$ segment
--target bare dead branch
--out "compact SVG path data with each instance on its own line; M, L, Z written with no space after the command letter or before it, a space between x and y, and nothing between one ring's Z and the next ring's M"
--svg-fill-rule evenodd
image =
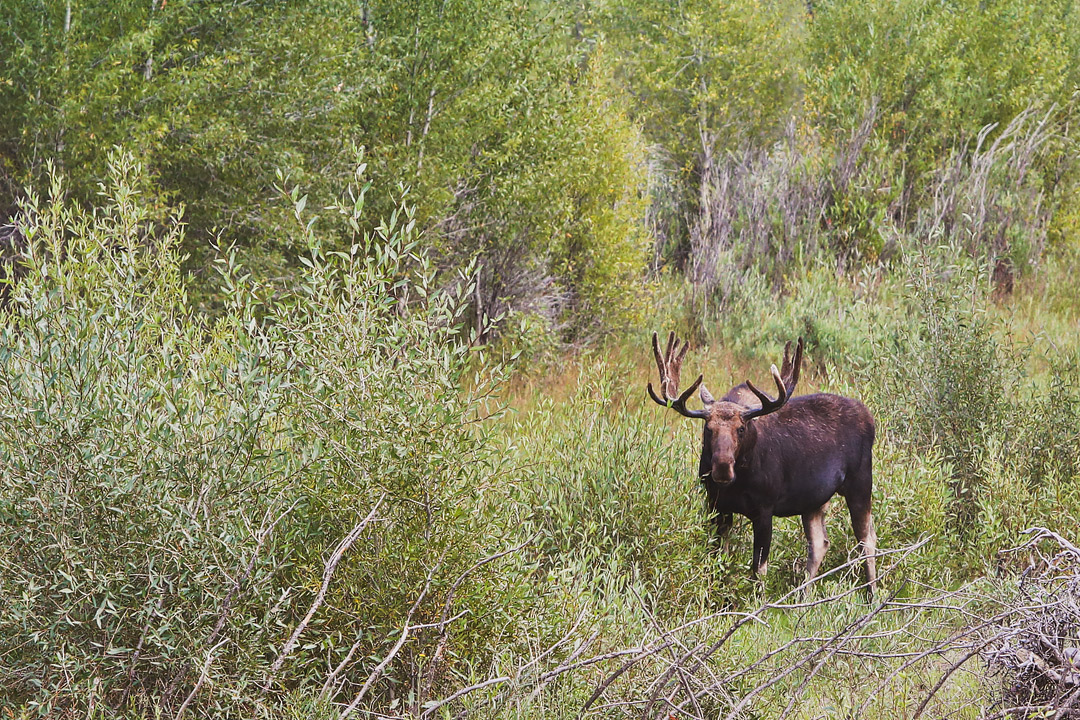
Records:
M264 693L268 691L284 662L295 646L301 634L306 628L323 602L337 566L344 555L361 535L369 523L374 519L379 508L386 496L385 491L378 499L367 516L356 525L350 532L338 545L325 565L321 587L304 618L287 641L269 671L262 689Z
M184 712L197 694L207 679L214 654L218 649L227 642L227 638L224 638L211 648L208 652L198 679L194 686L177 711L174 720L180 720Z

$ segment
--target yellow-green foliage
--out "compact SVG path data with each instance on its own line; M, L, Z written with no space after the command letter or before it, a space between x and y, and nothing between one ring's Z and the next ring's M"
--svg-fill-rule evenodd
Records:
M587 330L590 323L601 328L621 328L640 321L643 315L641 277L651 240L644 226L647 198L645 192L645 144L637 128L626 118L627 100L612 83L605 55L602 51L592 59L575 107L572 124L583 130L566 148L559 172L566 189L562 198L562 222L556 226L556 264L579 291L583 302L581 323Z
M1075 349L1010 335L1010 315L989 301L986 273L955 247L842 278L822 265L792 280L788 296L748 292L700 335L717 346L686 357L717 392L776 363L784 340L804 333L809 348L800 387L863 398L878 420L874 497L882 579L878 601L864 600L849 554L854 544L842 500L833 501L828 520L832 545L817 587L798 592L806 547L797 518L777 520L770 576L761 584L748 577L751 532L742 518L722 548L712 544L695 466L701 427L647 401L642 386L654 372L644 336L568 362L561 380L533 381L510 396L498 364L488 364L461 320L471 286L440 290L407 206L343 252L325 252L298 196L293 242L311 249L295 291L272 295L250 280L229 249L219 255L223 310L210 322L191 312L179 270L178 233L151 238L130 162L119 158L102 207L91 215L62 202L59 184L49 202L27 205L23 280L14 287L0 338L0 464L0 521L10 542L0 561L0 696L18 715L84 716L103 706L130 715L330 717L355 701L358 711L405 717L433 711L507 717L578 717L591 698L590 714L604 718L667 696L701 718L741 711L762 716L865 705L860 717L897 718L927 699L934 713L997 711L1002 697L995 680L958 672L931 693L970 638L966 633L1008 601L1022 558L997 555L1036 523L1075 536L1079 399ZM359 224L364 188L352 188L353 203L335 209ZM1063 317L1076 308L1074 293L1058 290L1056 313ZM1063 262L1046 281L1059 289L1071 266Z
M841 0L814 2L814 14L807 37L806 104L816 121L840 126L858 116L871 96L879 99L882 110L879 132L895 145L908 145L915 172L925 169L950 141L961 135L973 136L982 126L992 123L1006 124L1018 113L1033 103L1071 103L1079 78L1075 61L1080 45L1076 4L1068 0L1045 3L1006 0L941 3L927 0L870 3Z
M0 235L11 240L0 335L0 704L14 717L343 717L579 717L915 717L978 717L1005 712L1006 695L971 652L1017 592L1015 577L1038 553L1003 553L1038 524L1076 540L1080 502L1080 298L1076 286L1075 100L1080 34L1076 3L961 0L659 2L655 0L240 3L46 0L15 5L0 24L0 189L13 199L22 180L52 183L46 201L29 192L7 228L16 201L0 200ZM696 469L701 427L646 400L650 330L683 330L693 341L683 380L702 370L714 395L745 379L764 380L787 340L807 340L800 392L831 391L864 400L876 418L874 509L882 556L878 599L861 595L845 503L831 502L824 578L800 591L806 545L798 518L778 519L768 578L750 579L751 530L741 517L722 547L713 540ZM523 362L513 380L495 355ZM149 170L110 149L123 142ZM174 207L189 203L187 235Z
M118 159L101 208L92 215L66 204L58 182L48 203L25 205L23 274L4 313L0 342L0 457L5 479L0 489L0 520L8 543L0 564L3 705L48 715L87 714L98 703L144 715L179 712L204 670L212 681L197 700L198 715L247 715L265 684L275 705L290 687L320 692L326 657L354 660L374 671L371 660L406 617L433 621L451 600L459 628L471 627L487 606L511 607L504 599L531 595L528 586L467 569L488 553L520 541L512 495L492 483L502 466L482 431L473 431L493 378L485 368L473 374L469 339L461 329L462 295L433 288L431 263L418 252L407 211L394 215L348 252L328 254L312 249L300 287L267 303L230 252L221 253L223 310L212 322L195 315L187 304L179 270L179 229L150 243L131 160ZM400 663L424 666L438 638L421 632L386 674L398 677ZM475 663L477 643L494 651L485 631L458 633L453 649ZM361 687L350 673L322 699L349 701ZM389 702L384 681L369 702ZM310 622L310 627L291 648L286 638ZM337 548L342 554L335 576L329 560ZM314 248L313 238L301 228L297 240ZM514 556L515 574L528 572ZM473 391L461 396L467 375Z
M589 18L592 27L611 34L623 78L640 102L631 110L644 121L647 134L677 156L680 170L688 174L696 169L698 154L733 149L745 138L723 129L736 127L748 136L769 135L785 115L795 92L799 54L799 20L794 3L747 0L718 5L707 2L683 2L675 6L650 0L611 0L596 4L594 15Z
M14 8L0 31L0 46L13 49L0 73L0 141L3 164L0 222L5 221L24 184L43 183L48 157L69 174L68 191L83 202L93 202L111 147L123 146L144 162L144 200L155 221L165 222L173 205L186 204L188 267L196 271L192 290L209 305L215 302L212 241L223 230L257 278L287 285L307 248L296 244L291 228L293 207L272 190L279 169L321 206L329 205L349 180L357 146L366 148L369 173L383 187L407 186L425 245L452 275L480 257L483 313L544 305L549 321L581 331L617 327L634 317L647 238L643 230L643 146L622 98L609 80L613 65L603 54L590 61L569 38L563 11L511 1L431 0L406 5L322 0L260 8L229 4L111 2L108 8L51 1ZM324 247L348 248L357 232L335 215L317 220ZM376 214L388 216L395 204L382 196L368 198Z

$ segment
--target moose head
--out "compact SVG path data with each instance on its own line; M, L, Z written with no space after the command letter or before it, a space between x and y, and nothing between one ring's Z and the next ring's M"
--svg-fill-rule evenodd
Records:
M703 443L703 467L707 456L709 472L713 482L723 485L735 481L736 459L755 445L756 439L755 419L775 412L784 406L793 394L799 377L803 354L803 341L800 337L794 356L790 355L791 343L786 344L782 370L778 371L774 364L769 369L778 391L775 400L753 385L749 380L731 390L718 402L703 384L703 375L699 375L687 390L680 394L678 390L681 366L689 345L678 340L673 332L669 334L666 349L662 354L656 332L652 338L654 355L660 374L663 399L656 394L650 381L647 392L656 403L675 410L685 417L705 420ZM686 402L699 387L704 410L689 410ZM756 405L747 396L747 392L758 401Z

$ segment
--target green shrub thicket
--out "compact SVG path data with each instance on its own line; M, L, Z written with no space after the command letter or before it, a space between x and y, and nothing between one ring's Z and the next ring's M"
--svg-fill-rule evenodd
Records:
M588 4L367 3L161 4L26 3L0 23L8 61L0 70L0 186L43 178L51 156L74 180L22 205L19 282L8 286L0 342L0 519L8 544L0 558L0 699L22 715L338 716L346 708L399 716L482 710L499 717L574 717L603 682L606 715L659 691L677 655L730 642L703 665L723 690L682 708L713 716L775 678L745 712L771 716L805 693L847 710L922 633L949 633L948 621L905 608L879 615L860 642L876 662L833 661L802 675L781 665L807 622L821 638L864 621L857 601L764 616L728 637L731 616L787 592L800 576L805 546L798 521L777 521L771 576L760 586L747 579L751 535L741 519L725 548L710 547L695 467L700 428L644 401L645 328L582 356L563 400L522 392L520 411L498 414L504 370L477 350L492 317L520 309L504 342L545 360L566 340L641 318L645 245L653 234L654 321L715 347L755 380L797 335L809 345L803 386L862 398L878 420L874 511L883 550L930 539L882 581L885 593L914 594L1000 572L1013 561L998 554L1032 524L1070 533L1080 509L1075 267L1075 11L1073 4L884 2L752 3L663 5L646 0ZM1008 300L1015 278L1052 285L1036 319L1056 323L1050 337L1016 317ZM410 185L417 205L373 195L352 163L360 143L377 178ZM853 541L839 500L828 518L833 545L824 570L836 568ZM112 155L110 182L97 186L113 142L131 143L150 173ZM900 698L917 697L937 676L899 672ZM187 236L169 211L181 200L192 202ZM208 244L217 225L241 242L223 251ZM814 592L843 592L853 581L843 574ZM985 687L967 680L964 703ZM334 202L344 177L357 183Z
M7 221L24 186L45 183L47 161L66 171L71 196L91 205L111 148L122 145L146 166L142 190L152 218L161 221L180 203L187 205L186 268L195 272L192 300L212 305L216 299L209 241L221 230L237 243L238 256L259 280L287 284L307 250L290 229L292 207L274 191L275 171L282 168L323 206L350 180L355 147L366 147L370 172L381 186L409 185L425 244L437 263L452 274L480 256L479 290L470 301L479 313L497 315L509 306L532 310L557 327L584 331L623 325L638 309L638 279L649 242L637 219L643 214L643 146L601 52L589 61L568 38L565 16L554 8L509 1L318 2L241 4L184 0L98 3L35 0L13 4L0 27L0 105L0 221ZM318 219L324 242L347 248L350 230L337 215ZM371 199L378 217L388 217L394 205L381 197Z
M24 275L11 294L0 336L1 460L0 515L8 545L0 561L1 698L17 716L337 717L345 709L417 716L429 710L486 707L501 717L572 717L633 648L652 641L659 623L689 623L700 631L721 626L696 619L742 600L730 564L715 562L704 537L695 479L680 472L695 439L683 424L671 438L652 414L629 412L620 382L626 368L595 365L569 405L547 404L511 423L492 414L501 374L471 352L474 337L461 324L467 277L454 292L433 286L431 265L415 244L415 225L405 208L345 252L322 252L299 206L297 235L311 250L295 292L274 292L253 282L228 248L220 256L223 311L210 322L191 312L180 270L180 232L152 235L130 160L118 156L98 210L88 214L65 202L59 181L44 203L32 196L23 209ZM618 692L636 693L659 666L650 660L620 682ZM369 185L361 183L337 211L360 214Z
M417 250L413 219L404 209L344 252L322 253L311 238L304 278L294 293L266 296L228 250L219 260L224 310L211 324L191 313L180 272L180 231L149 236L129 160L114 159L114 180L96 213L82 212L63 202L59 182L47 202L24 205L25 277L13 290L0 334L0 458L4 473L0 502L5 548L0 564L1 702L40 716L82 716L94 709L172 715L186 707L200 716L242 716L280 703L284 690L346 703L367 691L359 706L433 695L462 658L475 662L501 645L475 626L495 607L511 618L528 589L476 561L520 542L515 513L486 433L487 397L500 371L475 368L461 320L463 293L436 290L429 261ZM438 668L430 659L444 607L454 619L451 645ZM395 656L389 653L411 622L414 640Z
M960 246L944 246L927 253L909 253L890 267L864 268L849 277L824 264L791 280L786 295L774 296L758 275L761 291L736 297L726 314L712 316L705 343L685 358L684 378L703 372L713 392L745 377L764 378L769 362L778 362L783 341L803 334L809 344L800 392L829 391L863 399L877 418L874 512L885 574L880 589L883 606L847 597L814 607L814 598L853 591L859 565L824 579L812 593L727 635L733 619L715 613L750 611L763 601L781 598L802 580L806 546L798 518L777 519L769 577L759 586L748 579L752 537L748 521L739 517L723 548L709 548L703 496L695 476L701 426L651 404L643 391L646 375L656 380L646 332L579 361L557 382L523 388L521 418L507 433L521 462L530 466L526 489L545 540L540 561L552 578L576 577L583 597L599 597L627 638L678 639L678 651L649 657L620 675L604 694L606 712L618 707L645 708L663 682L692 717L724 717L746 697L745 714L758 717L815 716L824 706L865 717L912 717L925 699L934 713L980 718L1002 709L997 679L966 672L947 677L942 664L918 659L945 636L962 637L966 654L983 621L1013 588L1012 572L1027 569L1033 554L1004 552L1025 542L1024 529L1044 525L1075 538L1074 517L1079 510L1076 407L1080 397L1071 345L1056 349L1041 336L1020 332L1008 307L993 303L990 273ZM822 571L831 572L857 555L845 506L839 497L831 503L827 524L832 544ZM566 680L567 703L544 706L546 716L575 716L581 697ZM671 664L719 646L704 666L687 661L681 674L699 678L681 683ZM727 354L735 367L715 367L707 358ZM677 291L669 295L677 315L683 295ZM621 633L607 626L601 637L611 640ZM623 614L644 607L645 618ZM948 594L931 602L938 587Z
M648 0L586 4L587 25L619 47L618 76L637 102L629 107L652 144L650 225L657 239L656 259L681 268L701 292L726 295L750 267L766 275L775 293L810 263L823 260L845 267L891 258L906 247L933 248L944 234L962 237L972 253L993 265L1002 259L1010 272L1028 273L1047 243L1066 246L1075 234L1075 95L1080 85L1074 60L1080 48L1075 2L1041 5L1020 1L939 3L914 0L895 2L734 2L721 7L685 2L675 8Z
M821 607L742 614L797 585L806 548L798 521L777 521L771 576L760 586L748 579L751 533L741 519L723 548L711 548L695 468L700 428L644 401L635 361L618 352L579 362L578 379L562 402L540 396L518 411L493 415L502 372L476 356L461 313L472 283L439 288L406 208L343 251L324 252L297 199L297 241L310 249L294 292L273 292L250 279L228 249L219 259L224 310L211 322L190 311L179 267L179 233L151 235L129 161L118 158L99 210L86 214L61 201L63 187L54 183L49 201L25 205L25 276L12 290L1 337L0 518L10 543L0 561L2 699L19 716L339 716L346 708L395 716L483 711L498 717L575 717L602 686L599 703L646 702L654 692L684 693L669 664L685 653L715 647L700 672L725 680L725 692L700 699L701 712L720 712L754 691L753 707L768 717L799 696L844 707L863 702L890 718L898 708L865 695L897 653L913 652L912 622L926 643L947 635L962 619L916 607L881 615L854 646L886 659L858 668L840 661L783 681L787 654L823 636L864 626L863 603L845 598ZM927 587L955 586L998 568L997 552L1030 524L1054 525L1075 510L1077 388L1072 351L1041 358L1038 373L988 299L988 276L959 247L929 257L908 256L899 273L862 272L860 282L840 280L827 265L801 279L787 296L748 293L742 316L714 329L751 368L777 359L781 339L803 332L810 340L804 384L863 398L878 418L875 513L883 552L930 539L898 566L883 558L883 593L918 596ZM853 543L841 502L828 519L833 545L824 570L836 569ZM903 697L918 697L936 677L932 665L887 676ZM337 211L356 220L370 187L360 178ZM818 595L851 592L858 566L823 581ZM983 690L964 680L941 703L969 702Z
M908 456L917 454L938 459L947 477L946 502L937 505L947 512L949 532L966 549L974 570L1006 547L1019 541L1019 532L1034 525L1059 526L1075 512L1077 469L1075 448L1080 436L1077 424L1080 387L1071 368L1076 348L1056 347L1048 337L1014 331L1013 321L990 300L992 283L988 272L954 250L945 257L914 256L906 267L905 303L913 320L871 329L872 342L879 344L872 362L864 366L865 387L887 426L890 440ZM1033 362L1033 354L1042 354L1040 365Z
M861 115L869 98L878 98L881 114L877 130L893 149L902 149L911 181L932 168L958 139L973 138L986 124L1005 126L1033 103L1069 105L1080 81L1074 59L1080 49L1080 32L1076 28L1077 5L1069 0L1036 4L1017 0L934 2L916 0L882 3L860 3L847 0L816 2L807 41L806 100L816 126L849 129L851 119Z
M963 234L971 252L1023 275L1047 245L1066 246L1077 231L1075 120L1080 34L1075 2L890 0L879 2L684 2L675 7L654 0L342 2L264 3L34 0L15 4L0 25L0 105L0 219L7 219L23 186L43 183L48 161L66 170L71 196L91 205L111 147L122 144L149 168L141 187L152 218L163 222L173 207L186 203L193 301L216 303L209 240L219 228L237 241L239 257L258 279L288 285L306 249L290 230L291 208L274 190L274 172L281 167L322 206L348 181L355 147L366 146L372 174L382 185L407 184L435 262L451 275L478 257L481 268L470 311L480 318L518 310L561 340L591 339L600 331L626 327L641 317L641 274L669 265L687 274L699 293L726 296L749 268L765 274L774 293L807 265L822 259L847 267L893 257L905 247L932 247L941 232ZM348 246L350 230L338 216L323 216L318 234L337 249ZM388 216L393 204L373 197L378 216Z

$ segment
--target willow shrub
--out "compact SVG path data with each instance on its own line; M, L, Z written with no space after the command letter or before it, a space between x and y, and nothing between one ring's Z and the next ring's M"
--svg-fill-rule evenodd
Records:
M943 562L962 572L980 571L1003 558L998 551L1024 542L1020 532L1034 524L1070 532L1063 520L1076 506L1077 466L1075 460L1080 385L1072 368L1076 351L1042 337L1014 332L1010 313L994 307L990 299L992 281L986 269L958 248L944 246L931 253L911 253L900 266L906 284L902 306L908 310L908 320L897 318L871 324L870 356L857 374L878 421L880 446L891 458L884 487L907 496L923 518L936 518L921 529L935 528L953 541ZM907 484L919 480L920 492L912 495Z
M468 673L461 658L484 659L489 639L483 609L497 605L511 612L529 585L495 578L523 562L513 553L467 573L478 560L519 542L513 508L492 479L502 466L486 438L487 398L500 376L477 371L459 321L466 293L436 289L427 260L416 249L412 220L403 210L344 253L323 254L306 230L297 231L312 248L303 281L294 292L265 299L225 251L218 264L226 292L223 313L211 322L189 312L179 263L180 222L163 236L148 236L130 161L113 157L113 182L93 213L68 206L55 180L50 202L29 201L23 208L25 278L13 289L0 328L0 525L5 547L0 560L0 703L29 714L84 716L93 708L203 716L247 716L256 706L271 709L291 692L322 701L351 702L371 678L362 701L393 705L395 697L418 703L443 690L448 672ZM407 625L435 624L449 610L449 650L440 661L430 661L440 628L414 629L393 659L380 667ZM320 601L319 593L334 550L345 548ZM348 213L362 213L365 186L354 191Z

